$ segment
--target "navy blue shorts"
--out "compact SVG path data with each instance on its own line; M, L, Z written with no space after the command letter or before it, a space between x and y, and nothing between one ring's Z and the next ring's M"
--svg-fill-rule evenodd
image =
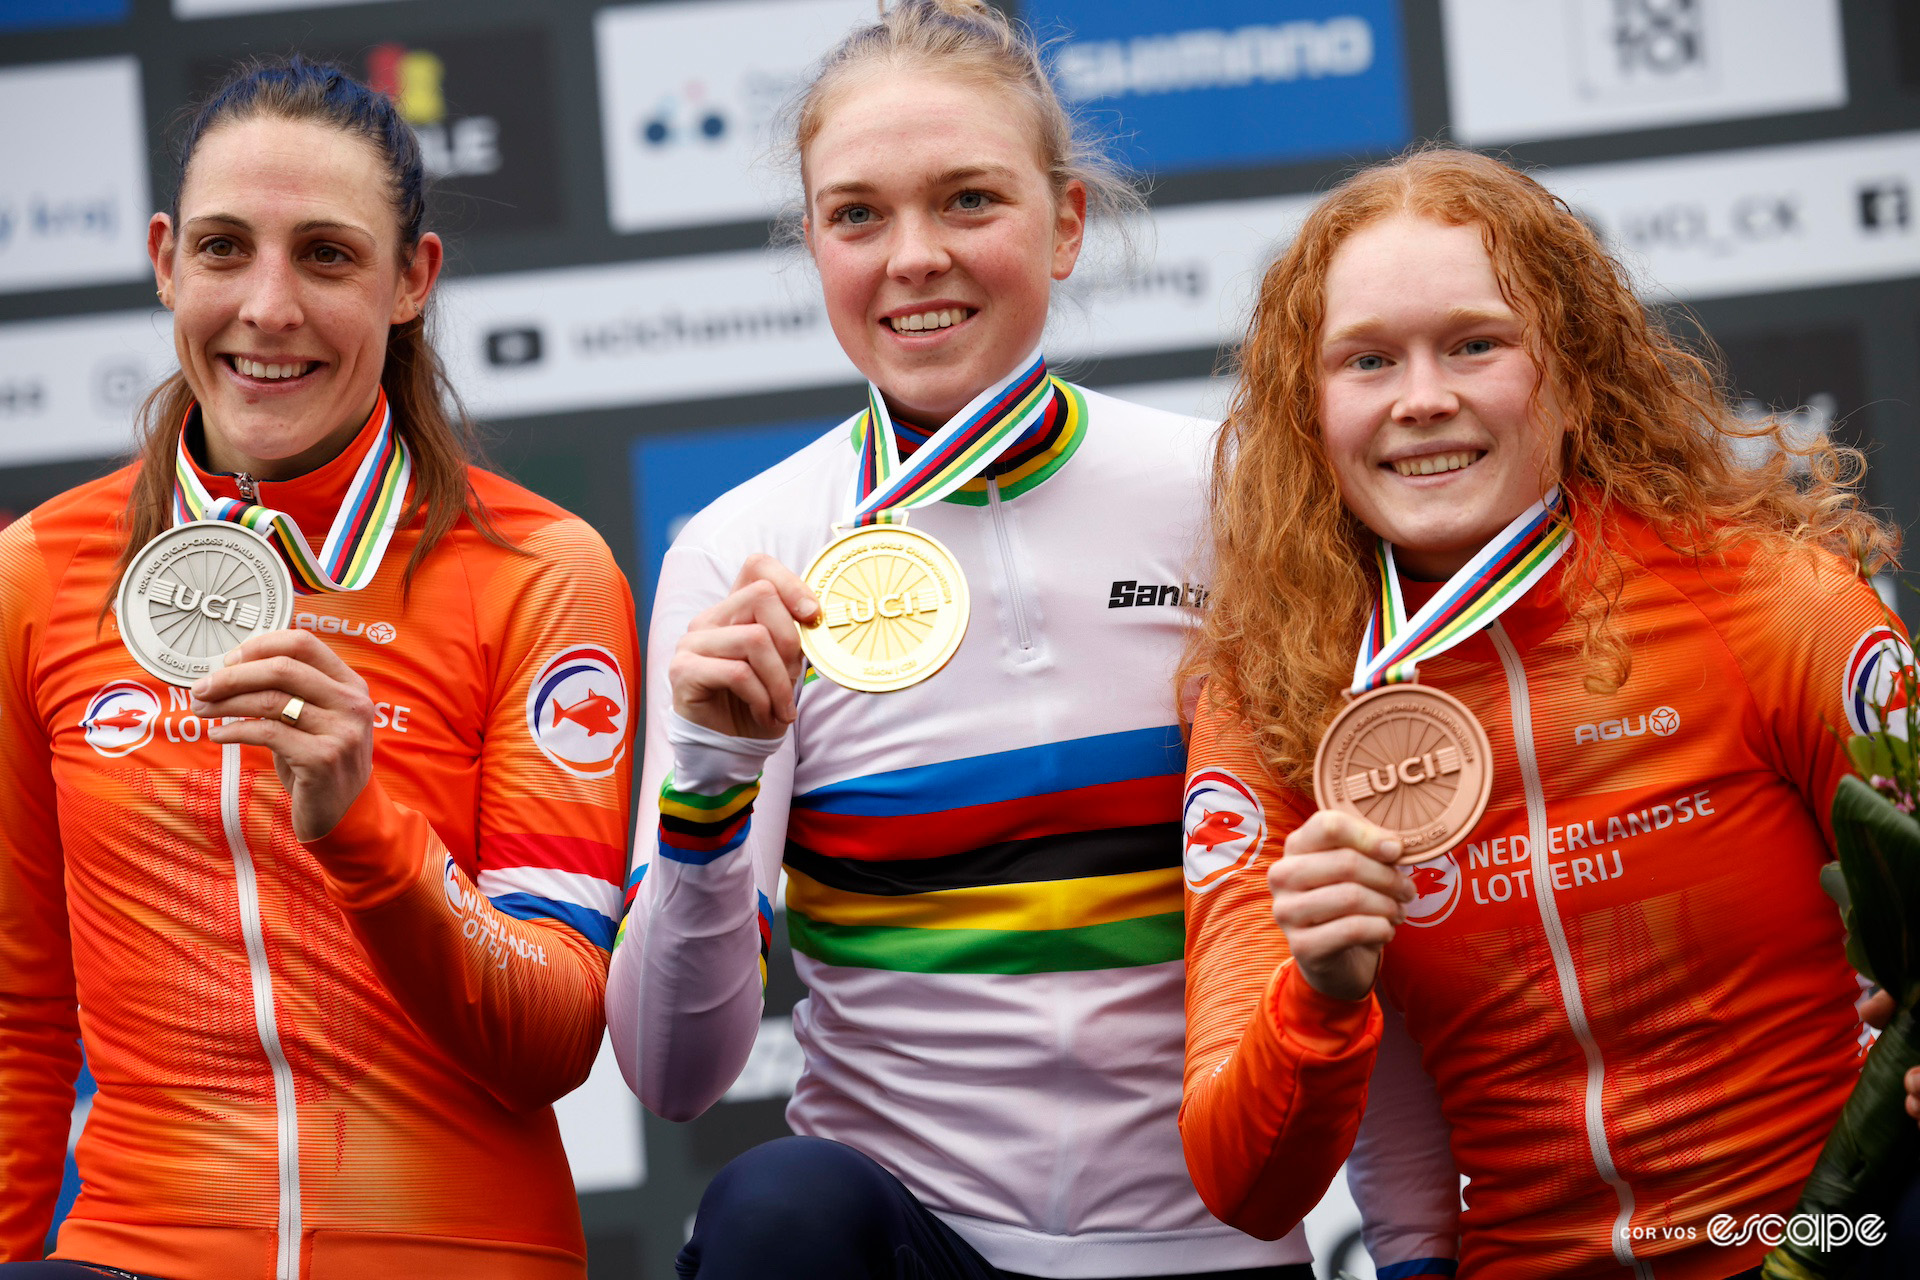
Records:
M702 1198L691 1239L675 1263L682 1280L1003 1280L1030 1280L997 1269L919 1201L895 1176L864 1154L842 1144L818 1138L786 1137L761 1145L733 1160L715 1177ZM1314 1280L1309 1264L1183 1273L1176 1280Z

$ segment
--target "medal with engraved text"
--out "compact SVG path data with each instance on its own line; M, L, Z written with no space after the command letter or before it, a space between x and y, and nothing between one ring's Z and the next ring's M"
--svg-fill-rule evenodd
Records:
M189 454L189 436L199 409L189 409L176 450L173 527L154 538L134 557L118 588L115 605L124 642L139 665L162 680L183 687L192 685L219 663L223 655L254 635L289 626L295 594L358 591L372 581L402 515L411 475L410 455L381 390L368 425L378 424L317 554L290 515L255 502L252 487L242 487L247 500L215 497L201 480Z
M1491 745L1483 727L1463 702L1441 690L1416 683L1418 662L1446 651L1489 626L1555 565L1570 545L1570 527L1560 514L1561 496L1557 487L1516 519L1447 581L1411 619L1407 619L1391 545L1378 543L1377 564L1380 595L1362 641L1347 704L1328 727L1316 752L1313 776L1318 807L1350 813L1387 830L1402 842L1402 864L1438 857L1466 838L1484 812L1492 785Z
M1403 844L1402 862L1415 862L1438 856L1462 840L1484 812L1491 790L1490 745L1485 731L1469 709L1448 693L1416 683L1379 687L1350 701L1326 732L1316 754L1314 769L1315 796L1318 807L1348 811L1396 834Z
M254 635L286 627L292 617L294 592L290 573L265 537L243 526L221 521L197 521L173 527L148 542L131 562L119 585L115 604L124 644L142 668L166 682L181 687L191 686L219 664L224 654Z
M1058 392L1037 350L1013 372L984 391L904 459L882 394L870 385L868 411L855 422L861 462L853 483L851 529L816 555L802 576L822 606L820 621L801 630L802 646L816 671L850 690L878 693L904 689L936 673L953 657L967 631L969 591L958 559L932 535L905 527L906 513L950 495L981 474L1054 408Z
M843 687L866 692L887 692L908 686L936 673L956 652L967 628L969 605L966 582L950 551L930 535L898 525L877 525L853 531L829 544L808 567L802 577L823 607L818 625L801 630L801 643L814 668Z

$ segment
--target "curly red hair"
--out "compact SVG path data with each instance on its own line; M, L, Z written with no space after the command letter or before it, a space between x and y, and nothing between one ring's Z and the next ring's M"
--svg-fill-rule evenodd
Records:
M1430 146L1358 172L1329 193L1264 277L1240 360L1239 382L1214 453L1211 535L1214 585L1207 617L1183 663L1182 681L1206 677L1212 699L1238 706L1279 778L1307 787L1315 746L1338 705L1373 595L1373 535L1345 507L1320 436L1318 355L1329 263L1348 236L1379 219L1403 213L1480 229L1504 298L1524 322L1527 348L1542 376L1536 406L1551 394L1565 418L1560 474L1570 513L1600 533L1578 541L1569 556L1561 590L1585 622L1591 685L1614 689L1627 677L1628 651L1610 623L1621 571L1607 550L1606 514L1626 509L1652 522L1672 545L1708 555L1741 538L1778 550L1818 545L1871 573L1894 560L1898 534L1861 507L1857 489L1865 464L1859 453L1824 440L1798 441L1779 420L1743 421L1722 388L1716 364L1684 346L1637 300L1624 270L1571 208L1526 175L1497 160L1449 146ZM1739 438L1767 438L1776 450L1760 467L1742 465L1730 445Z

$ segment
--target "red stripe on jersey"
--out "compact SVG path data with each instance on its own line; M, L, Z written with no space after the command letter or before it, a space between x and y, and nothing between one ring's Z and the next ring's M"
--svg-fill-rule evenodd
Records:
M1101 829L1141 826L1177 820L1183 783L1178 774L1120 781L1043 795L915 815L869 816L824 813L795 807L789 814L789 837L803 847L829 856L871 860L923 859L967 852L997 842Z
M624 851L610 844L572 836L533 834L506 834L489 837L481 848L480 865L489 870L529 867L585 874L619 884L625 861Z

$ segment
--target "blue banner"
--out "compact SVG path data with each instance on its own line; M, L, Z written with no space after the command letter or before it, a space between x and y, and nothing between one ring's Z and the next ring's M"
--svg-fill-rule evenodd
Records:
M120 22L128 18L132 0L0 0L0 31L18 31L73 26L102 25Z
M1147 174L1259 166L1330 157L1357 157L1396 150L1412 138L1398 0L1195 0L1173 5L1161 0L1028 0L1024 16L1043 39L1058 39L1051 55L1055 81L1069 106L1112 128L1122 155Z
M809 444L838 421L823 419L746 428L718 429L637 439L631 447L630 462L636 513L635 526L638 560L643 576L640 612L642 636L646 633L663 556L687 520L722 494Z

